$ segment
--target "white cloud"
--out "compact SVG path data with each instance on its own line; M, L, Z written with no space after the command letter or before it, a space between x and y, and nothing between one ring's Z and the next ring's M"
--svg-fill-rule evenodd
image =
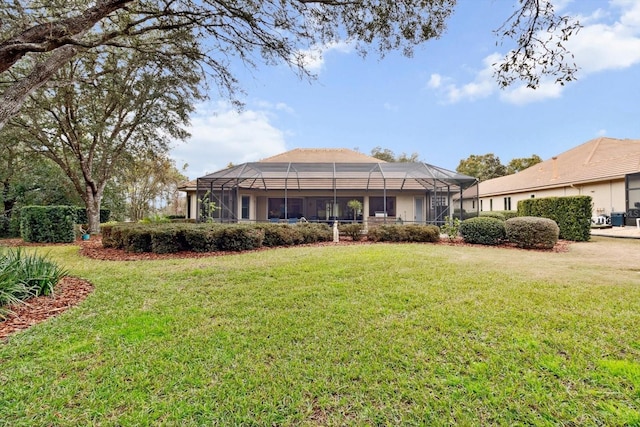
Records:
M608 9L597 9L587 16L577 16L578 20L583 24L583 28L571 37L565 45L574 56L574 61L580 69L578 75L581 80L590 74L609 70L624 69L640 63L640 2L636 0L612 0L608 5ZM497 92L503 101L520 105L560 97L564 87L554 83L552 79L542 79L539 87L535 90L527 88L524 84L513 86L503 91L498 91L491 64L498 62L504 55L495 53L483 59L484 67L477 71L473 81L462 85L453 83L453 79L432 73L427 87L439 90L448 103L454 103L466 100L475 100L487 97ZM581 4L562 0L556 11ZM569 9L566 14L572 14Z
M437 74L431 74L429 81L427 85L429 88L433 88L435 89L440 88L443 82L443 78L441 75Z
M344 53L350 53L353 49L352 44L345 42L336 42L324 45L315 45L308 49L297 51L297 57L299 62L304 65L305 68L314 73L320 72L324 66L326 54L333 51Z
M493 69L491 64L495 63L499 58L499 54L494 54L484 58L484 68L477 72L474 81L460 86L455 84L452 79L435 74L432 74L428 84L429 87L437 89L441 92L448 103L455 103L464 99L475 100L488 97L498 89L493 78Z
M286 151L285 134L270 123L270 119L275 113L266 106L262 106L258 109L247 109L239 113L229 105L223 102L201 104L192 118L192 123L189 129L192 135L188 141L179 143L171 152L179 168L185 163L189 164L187 174L192 179L224 168L230 163L238 164L259 160ZM275 111L286 110L284 103L270 107Z

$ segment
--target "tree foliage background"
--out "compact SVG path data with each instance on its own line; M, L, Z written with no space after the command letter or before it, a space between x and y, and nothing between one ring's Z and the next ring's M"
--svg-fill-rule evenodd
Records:
M488 153L483 155L471 155L467 158L460 161L456 169L457 172L470 176L478 178L479 181L484 181L495 178L516 173L529 167L541 162L542 160L538 155L534 154L530 157L522 158L513 158L506 166L502 164L499 157L492 153Z

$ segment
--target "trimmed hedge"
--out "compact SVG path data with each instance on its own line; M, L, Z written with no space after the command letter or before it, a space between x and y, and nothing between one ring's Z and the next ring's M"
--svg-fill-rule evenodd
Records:
M521 248L532 249L536 248L543 249L550 249L554 247L558 240L559 234L559 228L555 221L547 218L533 217L528 216L512 218L505 222L506 235L508 240L512 243Z
M530 216L548 218L554 220L557 224L559 228L559 238L562 239L576 241L588 241L590 238L590 233L592 209L592 198L589 196L570 196L568 197L558 197L538 198L522 200L518 202L518 212L519 216Z
M495 245L502 243L506 238L505 221L491 217L475 217L463 221L460 225L460 233L465 242L474 244Z
M26 242L51 243L69 243L75 241L75 207L69 206L26 206L21 208L20 217L20 227L22 239Z
M375 242L438 242L440 239L440 229L434 225L425 225L409 224L407 225L394 224L380 225L369 229L366 239Z
M102 225L102 243L104 247L122 249L132 252L172 253L182 251L211 252L216 251L239 251L256 249L263 246L287 246L322 241L329 241L333 238L330 228L325 224L301 224L297 225L279 224L260 224L252 225L208 223L204 224L172 223L142 224L138 223L119 223Z

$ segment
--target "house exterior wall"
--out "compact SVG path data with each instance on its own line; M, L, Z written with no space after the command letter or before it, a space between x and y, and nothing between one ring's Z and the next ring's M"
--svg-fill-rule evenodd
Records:
M486 196L480 195L480 204L482 212L491 211L504 211L505 200L506 196L511 198L511 210L517 210L518 201L532 198L561 197L583 195L592 197L593 203L593 216L602 215L609 215L613 212L624 212L626 208L625 183L623 179L590 183L570 185L554 188L525 192L507 193L498 195ZM464 209L468 212L472 211L472 200L464 200Z
M418 214L416 206L416 198L422 202L421 207L422 223L426 222L429 202L429 198L425 191L387 191L386 198L395 198L395 215L391 216L394 221L401 217L404 222L413 222ZM277 190L267 192L250 190L246 191L240 190L234 197L233 203L238 216L242 209L242 199L244 195L250 197L249 217L248 221L269 221L268 202L269 198L285 198L285 191ZM301 191L295 190L286 192L287 199L303 199L305 204L304 212L309 212L315 208L309 205L310 199L319 198L333 199L334 195L333 190L313 190ZM336 193L337 198L356 198L363 201L363 217L369 217L370 197L384 197L384 193L380 191L363 192L356 190L341 190ZM197 199L195 190L187 190L187 199L190 207L187 211L190 219L197 219Z

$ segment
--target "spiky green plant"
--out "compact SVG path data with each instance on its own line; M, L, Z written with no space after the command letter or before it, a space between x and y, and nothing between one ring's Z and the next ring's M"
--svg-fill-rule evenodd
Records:
M67 275L67 271L45 257L35 253L28 253L21 248L4 250L0 254L0 309L35 296L52 294L55 286L62 278Z

